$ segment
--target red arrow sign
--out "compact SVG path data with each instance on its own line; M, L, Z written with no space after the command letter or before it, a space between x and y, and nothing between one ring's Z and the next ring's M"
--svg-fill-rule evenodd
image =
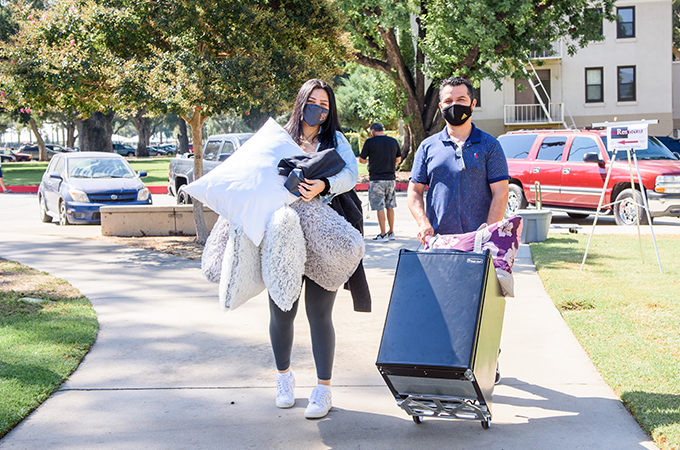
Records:
M637 143L640 141L624 141L626 140L617 142L617 144L628 144Z

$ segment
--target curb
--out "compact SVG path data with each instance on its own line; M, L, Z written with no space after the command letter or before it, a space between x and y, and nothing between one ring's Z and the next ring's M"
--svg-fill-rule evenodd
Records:
M12 193L32 193L34 194L38 192L38 186L11 186L7 185L6 187L12 191ZM147 186L152 194L168 194L168 187L165 185L155 185L153 186Z
M355 187L356 192L357 191L368 191L369 183L357 183ZM396 191L407 191L408 187L408 183L396 183Z

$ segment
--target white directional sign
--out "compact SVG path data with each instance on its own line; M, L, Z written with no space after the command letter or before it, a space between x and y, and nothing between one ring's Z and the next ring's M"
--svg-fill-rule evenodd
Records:
M611 125L607 127L608 141L608 150L612 151L615 149L619 150L634 149L646 149L648 145L648 124L643 124L616 126Z

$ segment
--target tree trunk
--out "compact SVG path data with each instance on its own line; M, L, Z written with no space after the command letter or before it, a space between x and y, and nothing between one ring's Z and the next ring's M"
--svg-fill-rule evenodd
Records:
M132 120L138 134L138 142L135 154L138 157L148 157L149 155L147 147L149 145L150 131L147 119L144 115L148 112L143 108L137 110L136 115L131 117Z
M34 119L30 116L29 121L31 129L36 138L37 143L39 148L39 161L47 161L48 159L47 151L45 145L45 143L39 131L36 123Z
M64 121L63 125L66 131L66 139L65 146L71 148L75 147L75 142L77 137L76 133L77 125L80 121L75 118L72 120Z
M407 167L406 161L410 159L410 164L408 164L409 170L412 165L414 151L412 150L411 145L412 138L409 124L404 124L404 136L400 151L401 157L401 162L398 168L400 170L408 170L404 168Z
M185 154L189 152L189 143L187 131L186 121L180 117L178 122L179 130L178 138L179 144L179 150L178 148L180 154Z
M181 117L190 125L192 132L194 155L194 181L203 175L203 159L202 136L202 127L208 116L201 116L201 106L196 106L193 112L193 116L190 118L183 116ZM194 219L196 227L197 242L203 246L207 239L209 233L205 221L203 214L203 204L193 198L193 207Z
M112 139L113 130L112 123L114 115L114 111L110 111L105 114L100 112L93 113L89 118L78 122L78 135L80 151L96 151L113 152Z

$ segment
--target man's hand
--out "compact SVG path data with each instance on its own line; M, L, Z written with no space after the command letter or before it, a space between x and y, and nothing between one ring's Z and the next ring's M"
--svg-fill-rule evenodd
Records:
M428 223L421 225L419 230L417 234L417 236L420 242L424 245L426 245L426 239L424 239L428 236L432 236L434 235L434 231L432 227L428 221Z
M415 183L411 181L409 184L407 192L407 201L409 209L419 226L419 230L417 236L421 243L425 246L425 237L434 235L434 231L426 215L424 201L423 199L425 186L424 184Z
M310 180L305 178L305 182L303 183L301 182L298 186L299 191L303 200L308 202L323 191L325 189L325 185L324 181L320 180Z

